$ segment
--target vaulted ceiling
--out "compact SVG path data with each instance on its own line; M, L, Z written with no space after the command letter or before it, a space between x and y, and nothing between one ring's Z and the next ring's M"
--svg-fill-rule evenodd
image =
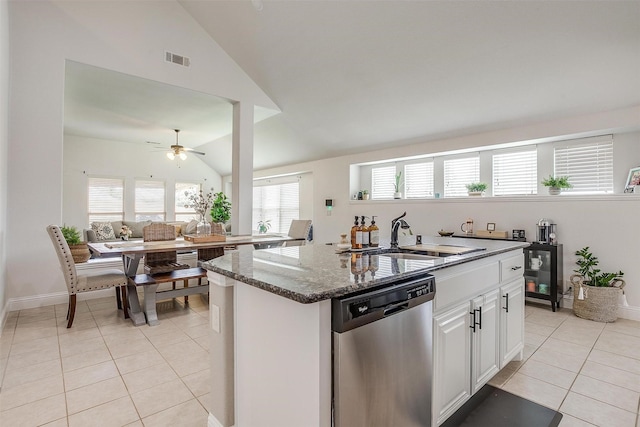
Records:
M640 1L498 1L494 2L478 1L219 1L178 0L182 6L276 103L283 112L256 123L254 168L258 169L420 141L427 141L541 122L547 120L640 105ZM217 137L216 144L230 144L230 136Z

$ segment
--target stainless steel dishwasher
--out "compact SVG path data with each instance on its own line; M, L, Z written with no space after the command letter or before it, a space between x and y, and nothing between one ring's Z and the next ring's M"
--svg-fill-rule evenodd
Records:
M429 426L431 421L432 313L432 301L435 295L435 278L429 274L397 283L385 288L353 296L332 300L333 372L333 426L338 427L352 427Z

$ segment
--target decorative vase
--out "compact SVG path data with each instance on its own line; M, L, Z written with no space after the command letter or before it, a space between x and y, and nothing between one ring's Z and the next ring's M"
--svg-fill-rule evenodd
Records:
M548 187L549 196L550 195L558 195L561 193L561 189L557 187Z
M394 195L394 199L401 199L402 197L402 193L400 192L395 192Z
M86 262L91 258L91 254L86 243L82 243L74 245L68 245L71 252L72 257L75 263L82 263Z
M469 191L468 194L470 196L482 196L483 194L483 192L481 191Z
M196 230L196 235L201 236L206 236L211 235L211 224L205 219L205 215L201 215L200 221L197 225Z

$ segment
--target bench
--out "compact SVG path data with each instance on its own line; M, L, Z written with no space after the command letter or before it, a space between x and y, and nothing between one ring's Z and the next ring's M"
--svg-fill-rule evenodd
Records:
M209 293L209 284L201 285L201 279L207 277L207 271L199 266L192 268L176 270L170 272L151 275L147 274L138 274L128 279L130 287L129 292L135 292L136 287L143 286L144 292L144 311L150 326L158 324L158 320L148 320L151 319L157 319L156 304L158 293L163 298L173 298L181 296L185 296L185 303L188 303L188 295L193 294ZM184 288L157 292L158 285L162 283L175 282L178 281L184 281ZM191 279L198 279L198 286L192 287L188 287L188 281Z

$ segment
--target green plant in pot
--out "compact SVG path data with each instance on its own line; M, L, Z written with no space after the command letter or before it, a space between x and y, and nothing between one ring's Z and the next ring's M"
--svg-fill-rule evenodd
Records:
M624 290L625 283L622 278L624 273L620 271L613 273L604 272L598 268L599 260L590 250L588 246L574 252L578 258L576 262L578 268L573 271L577 274L571 276L570 280L574 288L573 311L579 317L602 322L614 322L617 318L617 310L620 300L624 301Z
M230 219L231 205L226 195L222 192L214 193L214 197L210 213L213 221L219 223L226 223Z
M482 195L483 192L486 191L487 187L488 187L486 183L480 182L475 182L466 185L467 190L469 195Z
M258 232L259 234L263 234L267 233L271 226L270 220L266 220L262 221L262 220L258 222Z
M562 189L572 188L572 184L569 181L569 177L565 176L555 177L551 175L549 177L544 179L541 183L547 187L550 195L557 195L561 193Z
M395 175L394 192L394 199L401 199L402 197L402 193L400 192L400 188L402 184L402 171L400 171Z
M73 259L75 263L80 263L87 262L91 256L90 252L86 243L82 241L80 233L76 227L63 225L60 230L68 245L70 249Z

